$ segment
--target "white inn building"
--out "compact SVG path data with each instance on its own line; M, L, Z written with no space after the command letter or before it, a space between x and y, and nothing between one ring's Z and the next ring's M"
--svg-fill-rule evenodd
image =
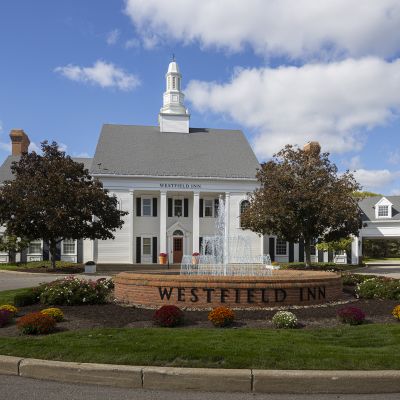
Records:
M293 261L304 261L304 247L302 243L288 243L275 237L261 237L251 231L240 229L240 214L246 206L248 196L258 185L255 175L259 164L255 155L242 131L189 127L190 115L184 104L184 95L181 89L182 79L177 63L173 61L169 65L166 75L166 88L158 118L159 126L115 125L105 124L102 129L93 159L74 159L85 164L92 176L100 179L108 190L118 198L120 209L128 211L122 229L115 232L115 240L65 240L60 244L58 258L73 262L84 262L92 260L99 264L157 264L159 253L168 253L169 263L179 263L183 255L200 251L203 236L214 235L219 196L226 200L226 224L229 236L246 235L250 243L252 255L270 254L272 260L284 262ZM390 213L381 220L379 214L364 230L376 236L396 233L400 238L397 207L400 201L393 198L382 199L382 206L389 206ZM29 139L22 130L13 130L10 135L12 142L12 155L8 157L0 168L0 182L12 178L10 167L29 147ZM26 261L49 259L48 245L39 239L31 243L27 250L17 256L17 260ZM347 256L354 262L358 262L361 241L355 241L352 252ZM331 261L335 255L314 251L314 261ZM8 262L8 254L0 253L0 262ZM378 222L382 222L385 228L380 230ZM374 207L381 207L380 203Z

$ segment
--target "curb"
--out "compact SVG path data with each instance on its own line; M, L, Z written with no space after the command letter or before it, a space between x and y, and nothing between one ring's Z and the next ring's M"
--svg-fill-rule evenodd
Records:
M155 390L189 390L223 392L231 392L297 394L359 394L400 393L400 370L365 371L278 370L226 369L191 368L136 366L66 362L31 359L0 355L0 374L73 383L101 385L124 388Z

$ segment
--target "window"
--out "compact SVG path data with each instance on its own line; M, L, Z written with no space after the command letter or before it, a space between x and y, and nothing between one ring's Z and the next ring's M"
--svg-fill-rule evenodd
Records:
M28 254L42 254L42 241L40 240L35 240L30 242L28 250Z
M281 239L277 239L276 242L276 255L286 255L287 253L287 242Z
M178 229L179 230L175 230L173 233L173 236L184 236L183 231Z
M142 201L142 211L143 209L142 215L145 216L152 216L152 199L150 198L143 198Z
M176 77L172 77L172 88L175 89L176 89Z
M63 254L68 255L72 255L76 254L76 241L73 239L64 239L63 242Z
M315 244L311 244L310 249L310 254L311 256L315 256L316 254L316 248Z
M205 199L204 202L204 216L207 217L213 217L214 201L211 199Z
M249 207L250 203L248 200L243 200L240 204L240 227L242 227L242 224L241 217L245 210Z
M150 255L152 254L151 249L152 246L151 242L151 238L143 238L143 247L142 251L143 255Z
M388 217L389 215L389 206L387 205L379 205L378 208L378 217Z
M183 200L181 199L174 199L174 216L177 217L181 217L183 214Z

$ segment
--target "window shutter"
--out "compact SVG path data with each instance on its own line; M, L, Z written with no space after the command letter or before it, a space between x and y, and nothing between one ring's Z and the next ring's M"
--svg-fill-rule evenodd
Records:
M199 237L199 253L202 253L202 247L203 241L203 237Z
M219 199L215 199L214 202L214 217L218 217L219 205Z
M334 257L333 255L333 251L329 250L328 251L328 262L333 262Z
M299 262L304 262L304 241L302 238L299 242Z
M203 199L200 199L199 202L199 217L202 218L203 216Z
M157 198L153 198L153 217L157 217Z
M173 205L173 200L172 198L168 198L168 217L172 217Z
M323 250L318 250L318 262L323 262L324 260L324 254Z
M350 245L350 248L346 251L347 257L347 264L351 264L352 262L352 249Z
M157 237L153 237L152 240L152 262L156 264L157 264Z
M188 198L184 198L184 217L188 217L189 215L189 202Z
M141 199L142 198L138 197L136 199L136 216L141 216Z
M137 237L136 240L136 263L140 264L141 262L141 237Z
M289 262L294 262L294 244L293 242L289 242Z
M271 260L271 261L275 261L275 239L272 237L270 237L269 240L269 253Z

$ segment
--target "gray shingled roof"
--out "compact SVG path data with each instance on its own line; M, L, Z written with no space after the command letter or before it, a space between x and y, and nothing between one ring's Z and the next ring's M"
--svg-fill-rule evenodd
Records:
M20 157L18 156L13 156L11 155L7 157L3 163L0 168L0 183L4 182L5 180L9 180L13 179L13 175L11 171L11 166L12 162L17 161L19 161ZM73 160L77 162L83 163L86 169L90 169L92 160L91 158L78 158L72 157Z
M259 164L244 134L238 130L204 129L191 128L189 133L161 132L158 126L143 126L113 125L105 124L102 129L92 164L91 173L99 174L158 176L216 177L225 178L254 178Z
M392 209L392 218L386 220L400 220L400 196L372 196L359 201L359 205L363 213L362 217L363 221L367 221L376 220L375 215L375 205L384 197L390 201L393 204ZM383 222L386 219L382 219Z

